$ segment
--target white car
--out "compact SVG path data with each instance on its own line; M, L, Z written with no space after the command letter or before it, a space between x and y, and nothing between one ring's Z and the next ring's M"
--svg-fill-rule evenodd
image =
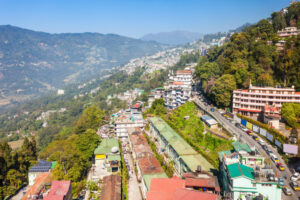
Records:
M260 138L258 142L261 146L266 145L265 141L261 139Z
M300 176L300 174L297 172L296 172L291 176L290 180L291 178L291 181L295 181L299 180Z

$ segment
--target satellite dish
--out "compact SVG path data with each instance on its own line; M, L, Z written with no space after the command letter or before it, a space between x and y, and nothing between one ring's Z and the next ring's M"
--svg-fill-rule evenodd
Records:
M118 147L116 146L112 148L111 151L113 153L117 153L118 151Z

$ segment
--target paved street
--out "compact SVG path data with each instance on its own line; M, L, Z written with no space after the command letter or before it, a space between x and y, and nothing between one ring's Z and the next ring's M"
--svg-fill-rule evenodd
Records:
M126 154L122 154L124 155L124 159L128 160L129 169L130 179L129 177L128 188L128 194L129 200L142 200L142 196L139 188L139 184L137 178L134 168L132 156L128 153Z
M246 133L238 128L223 117L219 112L215 111L216 112L211 112L210 108L212 108L208 105L206 106L201 102L200 102L198 98L194 98L193 100L200 108L204 110L216 119L219 123L223 125L224 128L232 134L239 138L241 137L241 140L246 143L250 146L255 146L262 155L266 157L269 157L266 153L264 149L262 149L261 145L254 141L251 136L250 136ZM298 199L299 196L300 198L300 192L295 192L290 186L290 178L292 174L282 159L276 148L273 148L270 144L269 147L278 158L279 162L283 163L286 170L285 171L281 171L276 167L275 163L271 161L271 165L273 169L278 175L280 177L284 177L285 173L289 177L285 180L285 185L289 187L291 190L293 194L292 196L288 197L283 194L283 199Z

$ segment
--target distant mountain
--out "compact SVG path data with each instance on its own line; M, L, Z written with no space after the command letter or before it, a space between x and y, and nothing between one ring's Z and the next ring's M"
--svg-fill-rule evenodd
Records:
M38 94L49 89L61 87L66 84L71 83L94 76L102 70L109 69L113 67L127 63L130 59L147 55L152 54L165 48L167 46L151 41L151 42L139 40L113 34L87 33L74 33L52 34L24 29L8 25L4 25L0 27L0 104L3 99L8 99L12 96Z
M164 44L175 45L179 45L184 44L200 39L203 35L204 34L194 32L180 31L172 31L170 32L163 32L152 34L148 34L143 36L141 39L147 41L155 41Z

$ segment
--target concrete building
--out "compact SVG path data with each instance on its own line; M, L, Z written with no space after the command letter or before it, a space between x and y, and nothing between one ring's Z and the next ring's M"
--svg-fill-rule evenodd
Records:
M106 138L102 140L102 141L99 145L94 151L95 159L95 165L103 167L108 168L112 171L110 172L114 172L119 170L121 158L120 153L119 144L117 139L111 138Z
M272 200L281 200L281 187L279 187L277 182L269 181L268 176L268 171L258 170L254 171L251 167L238 163L234 163L229 165L223 164L220 167L220 171L223 191L226 198L230 198L234 200L247 199L253 199L259 196Z
M219 158L220 163L223 163L227 165L237 163L241 163L244 165L251 167L257 167L257 166L261 168L265 167L265 159L254 147L250 148L246 143L242 143L237 141L232 143L234 149L227 151L218 152Z
M171 70L170 74L168 76L168 80L164 87L165 89L164 97L165 107L172 109L173 109L183 104L189 99L191 95L192 85L192 72L193 71L188 68L184 69L186 70L177 71L175 76Z
M210 172L213 168L211 164L203 157L199 154L183 139L163 120L157 117L151 117L150 120L150 134L153 140L156 141L157 151L161 154L165 155L170 160L174 161L175 172L178 176L182 176L184 173L197 171L200 167L204 171Z
M240 113L247 116L259 116L264 110L265 106L273 106L277 107L280 114L280 109L283 103L291 103L293 102L300 103L300 92L296 92L294 86L290 88L272 87L258 87L250 85L248 90L237 89L233 91L233 100L232 109L234 113Z
M52 181L52 182L49 194L42 199L46 200L72 200L72 190L71 181L67 180L69 181Z
M29 186L32 186L34 184L35 180L35 178L39 176L41 173L50 172L51 169L53 169L56 163L57 162L51 162L43 160L39 160L38 163L31 168L29 169L28 176L28 182Z
M201 120L209 127L213 129L217 128L218 126L218 125L217 121L208 115L203 115L202 117L201 115Z
M165 89L163 88L156 88L152 90L151 93L148 97L148 107L151 107L153 102L157 99L163 98Z
M118 114L118 116L114 117L114 121L115 129L116 136L119 138L126 138L128 137L129 129L135 128L139 128L143 130L145 125L145 122L143 118L142 113L138 111L135 109L127 109Z
M293 35L295 36L299 34L300 34L300 30L298 29L296 28L298 27L288 27L284 28L284 29L277 32L277 34L280 38L284 38L293 36Z

